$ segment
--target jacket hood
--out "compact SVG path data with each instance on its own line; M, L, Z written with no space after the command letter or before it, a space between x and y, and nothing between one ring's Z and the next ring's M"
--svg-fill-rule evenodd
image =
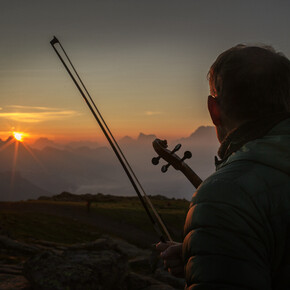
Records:
M263 164L277 169L290 175L290 117L277 125L270 130L264 137L256 139L247 143L238 150L230 155L227 160L217 166L217 170L233 162L240 160L248 160Z

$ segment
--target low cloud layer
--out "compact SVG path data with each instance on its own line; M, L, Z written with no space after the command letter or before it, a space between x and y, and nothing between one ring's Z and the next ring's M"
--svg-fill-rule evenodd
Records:
M107 147L101 147L97 143L87 142L77 142L66 144L58 144L46 138L41 138L28 150L19 143L17 159L13 167L14 146L4 146L8 141L2 141L0 153L0 178L9 172L16 170L19 174L17 183L24 184L18 193L13 191L9 196L5 190L1 191L0 183L0 200L25 199L36 196L39 188L51 194L57 194L63 191L82 194L89 193L98 193L120 195L135 195L133 188L112 150ZM151 160L157 155L152 146L152 142L157 136L140 134L137 139L129 138L123 139L120 145L127 159L134 170L147 194L155 195L160 194L170 197L190 199L194 189L192 185L180 171L176 171L170 166L167 173L161 173L161 167L167 162L161 159L157 166L152 165ZM182 157L185 150L191 150L192 158L185 161L203 180L214 172L214 159L218 146L214 127L200 127L193 134L186 138L173 142L169 142L168 147L172 150L177 143L182 143L182 147L176 154ZM31 195L27 194L31 191Z
M22 106L15 105L11 106L3 107L0 113L0 118L19 122L30 123L38 123L47 121L58 120L74 117L80 113L76 111L63 108L39 107L27 106Z

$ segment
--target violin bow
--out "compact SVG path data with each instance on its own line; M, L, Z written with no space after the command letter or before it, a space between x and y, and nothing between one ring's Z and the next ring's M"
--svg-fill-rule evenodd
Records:
M71 61L63 47L58 39L54 35L54 38L50 42L54 50L70 76L80 93L90 110L101 129L122 166L131 183L143 206L153 226L161 241L165 242L166 238L164 237L164 233L169 241L173 241L164 222L159 215L148 196L145 192L143 188L124 154L123 153L112 133L92 98L80 77ZM154 218L145 202L146 201L149 205L151 209L154 214L155 218ZM64 57L66 60L65 62Z

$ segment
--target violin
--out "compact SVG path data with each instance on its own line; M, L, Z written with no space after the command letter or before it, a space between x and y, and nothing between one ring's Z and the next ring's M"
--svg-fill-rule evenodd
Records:
M200 177L183 161L192 157L192 153L190 151L186 151L185 150L184 155L181 159L177 154L174 153L176 152L181 148L181 144L177 144L173 150L171 151L168 149L167 140L165 140L155 139L152 144L155 151L158 155L157 157L153 157L152 160L152 164L154 165L158 165L161 158L168 162L167 164L162 166L161 170L164 174L168 169L171 165L175 170L180 170L187 178L192 184L197 189L202 182L202 181Z

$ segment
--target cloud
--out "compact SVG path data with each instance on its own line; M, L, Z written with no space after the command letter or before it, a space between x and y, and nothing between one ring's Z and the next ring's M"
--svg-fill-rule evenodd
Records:
M31 106L15 105L9 105L5 107L15 109L17 109L15 110L19 109L23 111L25 110L34 111L57 111L61 109L57 108L48 107L36 106Z
M41 107L25 106L20 106L14 105L12 106L7 106L5 110L0 113L0 118L21 122L28 123L36 123L54 120L59 120L75 116L79 114L77 111L58 108Z
M163 114L163 112L157 111L147 111L146 110L145 115L150 116Z

